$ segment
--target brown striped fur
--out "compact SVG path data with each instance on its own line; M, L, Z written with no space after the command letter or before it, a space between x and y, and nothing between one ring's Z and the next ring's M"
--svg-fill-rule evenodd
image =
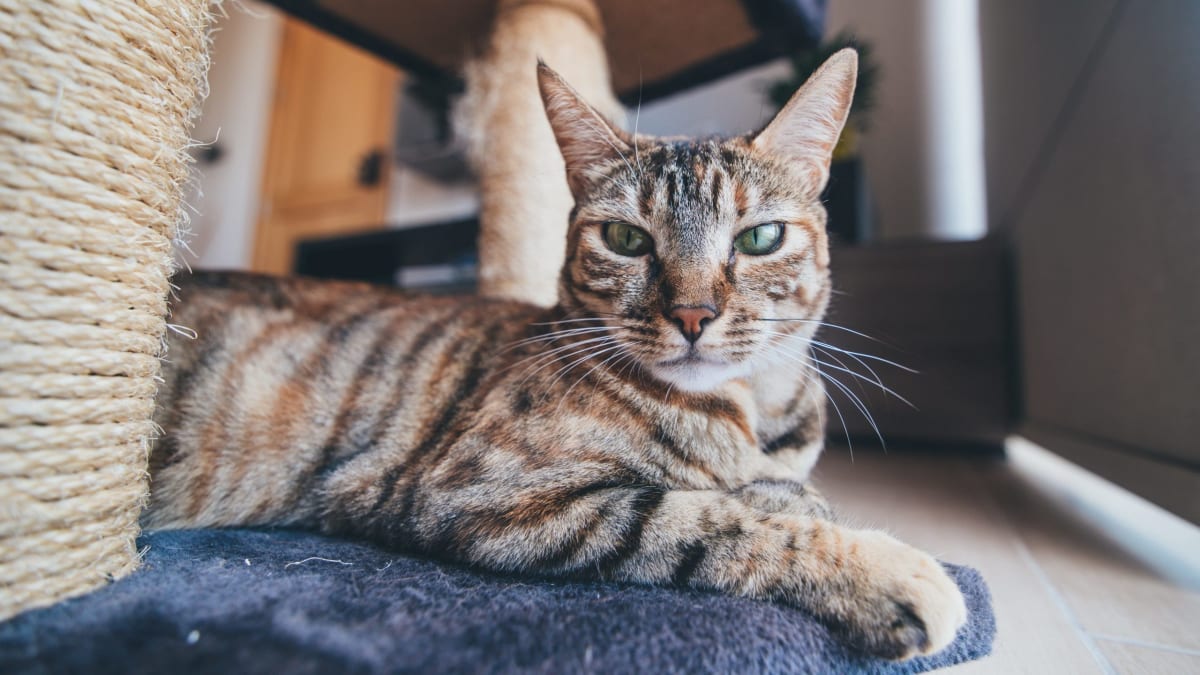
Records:
M361 284L201 273L182 280L173 320L200 333L195 341L173 336L157 418L165 433L153 450L150 527L288 525L370 538L393 547L507 572L685 585L790 603L826 619L855 644L885 657L904 658L945 647L966 615L960 592L931 557L878 532L842 528L805 480L822 444L824 391L813 373L807 344L825 310L830 286L823 211L817 199L853 86L854 56L844 52L830 61L766 130L756 136L726 140L636 139L608 125L545 66L539 73L548 115L567 162L569 182L576 199L555 309L477 298L419 298ZM623 256L606 246L602 229L613 220L635 224L654 240L651 254ZM738 254L731 242L745 229L768 221L785 225L781 248L766 255ZM676 308L709 308L712 315L693 345L672 312Z

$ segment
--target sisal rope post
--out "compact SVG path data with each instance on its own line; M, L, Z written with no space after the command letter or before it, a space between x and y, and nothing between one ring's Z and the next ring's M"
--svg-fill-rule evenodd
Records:
M188 172L189 131L206 88L209 0L0 0L0 619L90 590L136 569L138 519L147 494L147 453L154 428L151 418L163 347L174 238L184 217L180 200Z
M564 261L568 220L573 201L566 182L564 164L543 109L536 78L536 62L539 57L564 77L591 105L616 122L625 114L612 91L599 11L592 0L499 0L487 52L466 67L466 94L455 111L456 130L465 140L469 159L480 181L480 293L486 296L520 300L550 307L557 301L557 277Z

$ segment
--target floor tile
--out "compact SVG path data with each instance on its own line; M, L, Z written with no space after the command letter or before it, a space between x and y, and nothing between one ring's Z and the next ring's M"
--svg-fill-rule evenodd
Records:
M879 527L948 561L972 566L981 571L991 590L999 630L992 657L956 668L956 672L989 673L1095 673L1104 672L1082 636L1051 592L1002 508L988 491L981 467L994 466L999 460L970 460L948 454L928 454L855 450L853 461L846 449L832 448L818 465L815 482L825 492L842 518L853 525Z
M1059 593L1074 619L1090 634L1113 636L1200 652L1200 592L1168 579L1124 545L1105 532L1106 522L1088 514L1082 503L1089 495L1066 490L1062 484L1046 481L1044 476L1029 475L1020 462L981 466L984 483L993 493L1044 574Z
M1112 665L1114 670L1122 675L1186 675L1200 673L1200 653L1186 653L1146 647L1119 642L1098 640L1097 644L1099 648Z

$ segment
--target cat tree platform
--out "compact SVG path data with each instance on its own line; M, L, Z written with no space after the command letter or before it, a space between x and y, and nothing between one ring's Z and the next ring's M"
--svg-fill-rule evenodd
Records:
M612 87L622 101L630 105L667 96L765 62L784 53L811 46L820 39L827 0L595 0L612 78ZM526 4L493 0L413 0L392 3L367 0L267 0L288 13L394 63L413 76L442 82L451 88L460 83L465 61L485 50L499 5ZM537 0L528 4L558 5L573 9L581 4L572 0Z
M550 581L495 575L400 555L365 544L294 532L246 530L199 530L150 533L140 540L148 549L142 571L101 591L0 624L0 672L222 673L715 673L825 673L895 675L924 672L988 655L996 629L986 585L975 570L951 565L946 569L964 592L970 616L953 643L939 654L898 663L871 658L847 648L825 626L799 611L777 604L698 591L611 583Z

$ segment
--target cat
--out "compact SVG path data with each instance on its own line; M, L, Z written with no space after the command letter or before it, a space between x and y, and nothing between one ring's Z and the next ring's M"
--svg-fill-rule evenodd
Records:
M151 452L152 498L144 522L149 528L270 525L310 528L500 572L693 587L787 603L822 618L852 644L882 658L903 659L940 650L951 642L967 613L959 589L933 558L880 532L843 528L806 479L823 445L825 395L806 348L829 303L830 275L824 211L818 199L853 93L858 58L846 49L824 64L762 132L740 138L692 140L629 135L602 118L544 63L537 66L540 89L575 199L554 309L480 298L417 297L359 283L200 272L181 280L173 321L195 328L198 339L172 336L155 420L164 430Z

